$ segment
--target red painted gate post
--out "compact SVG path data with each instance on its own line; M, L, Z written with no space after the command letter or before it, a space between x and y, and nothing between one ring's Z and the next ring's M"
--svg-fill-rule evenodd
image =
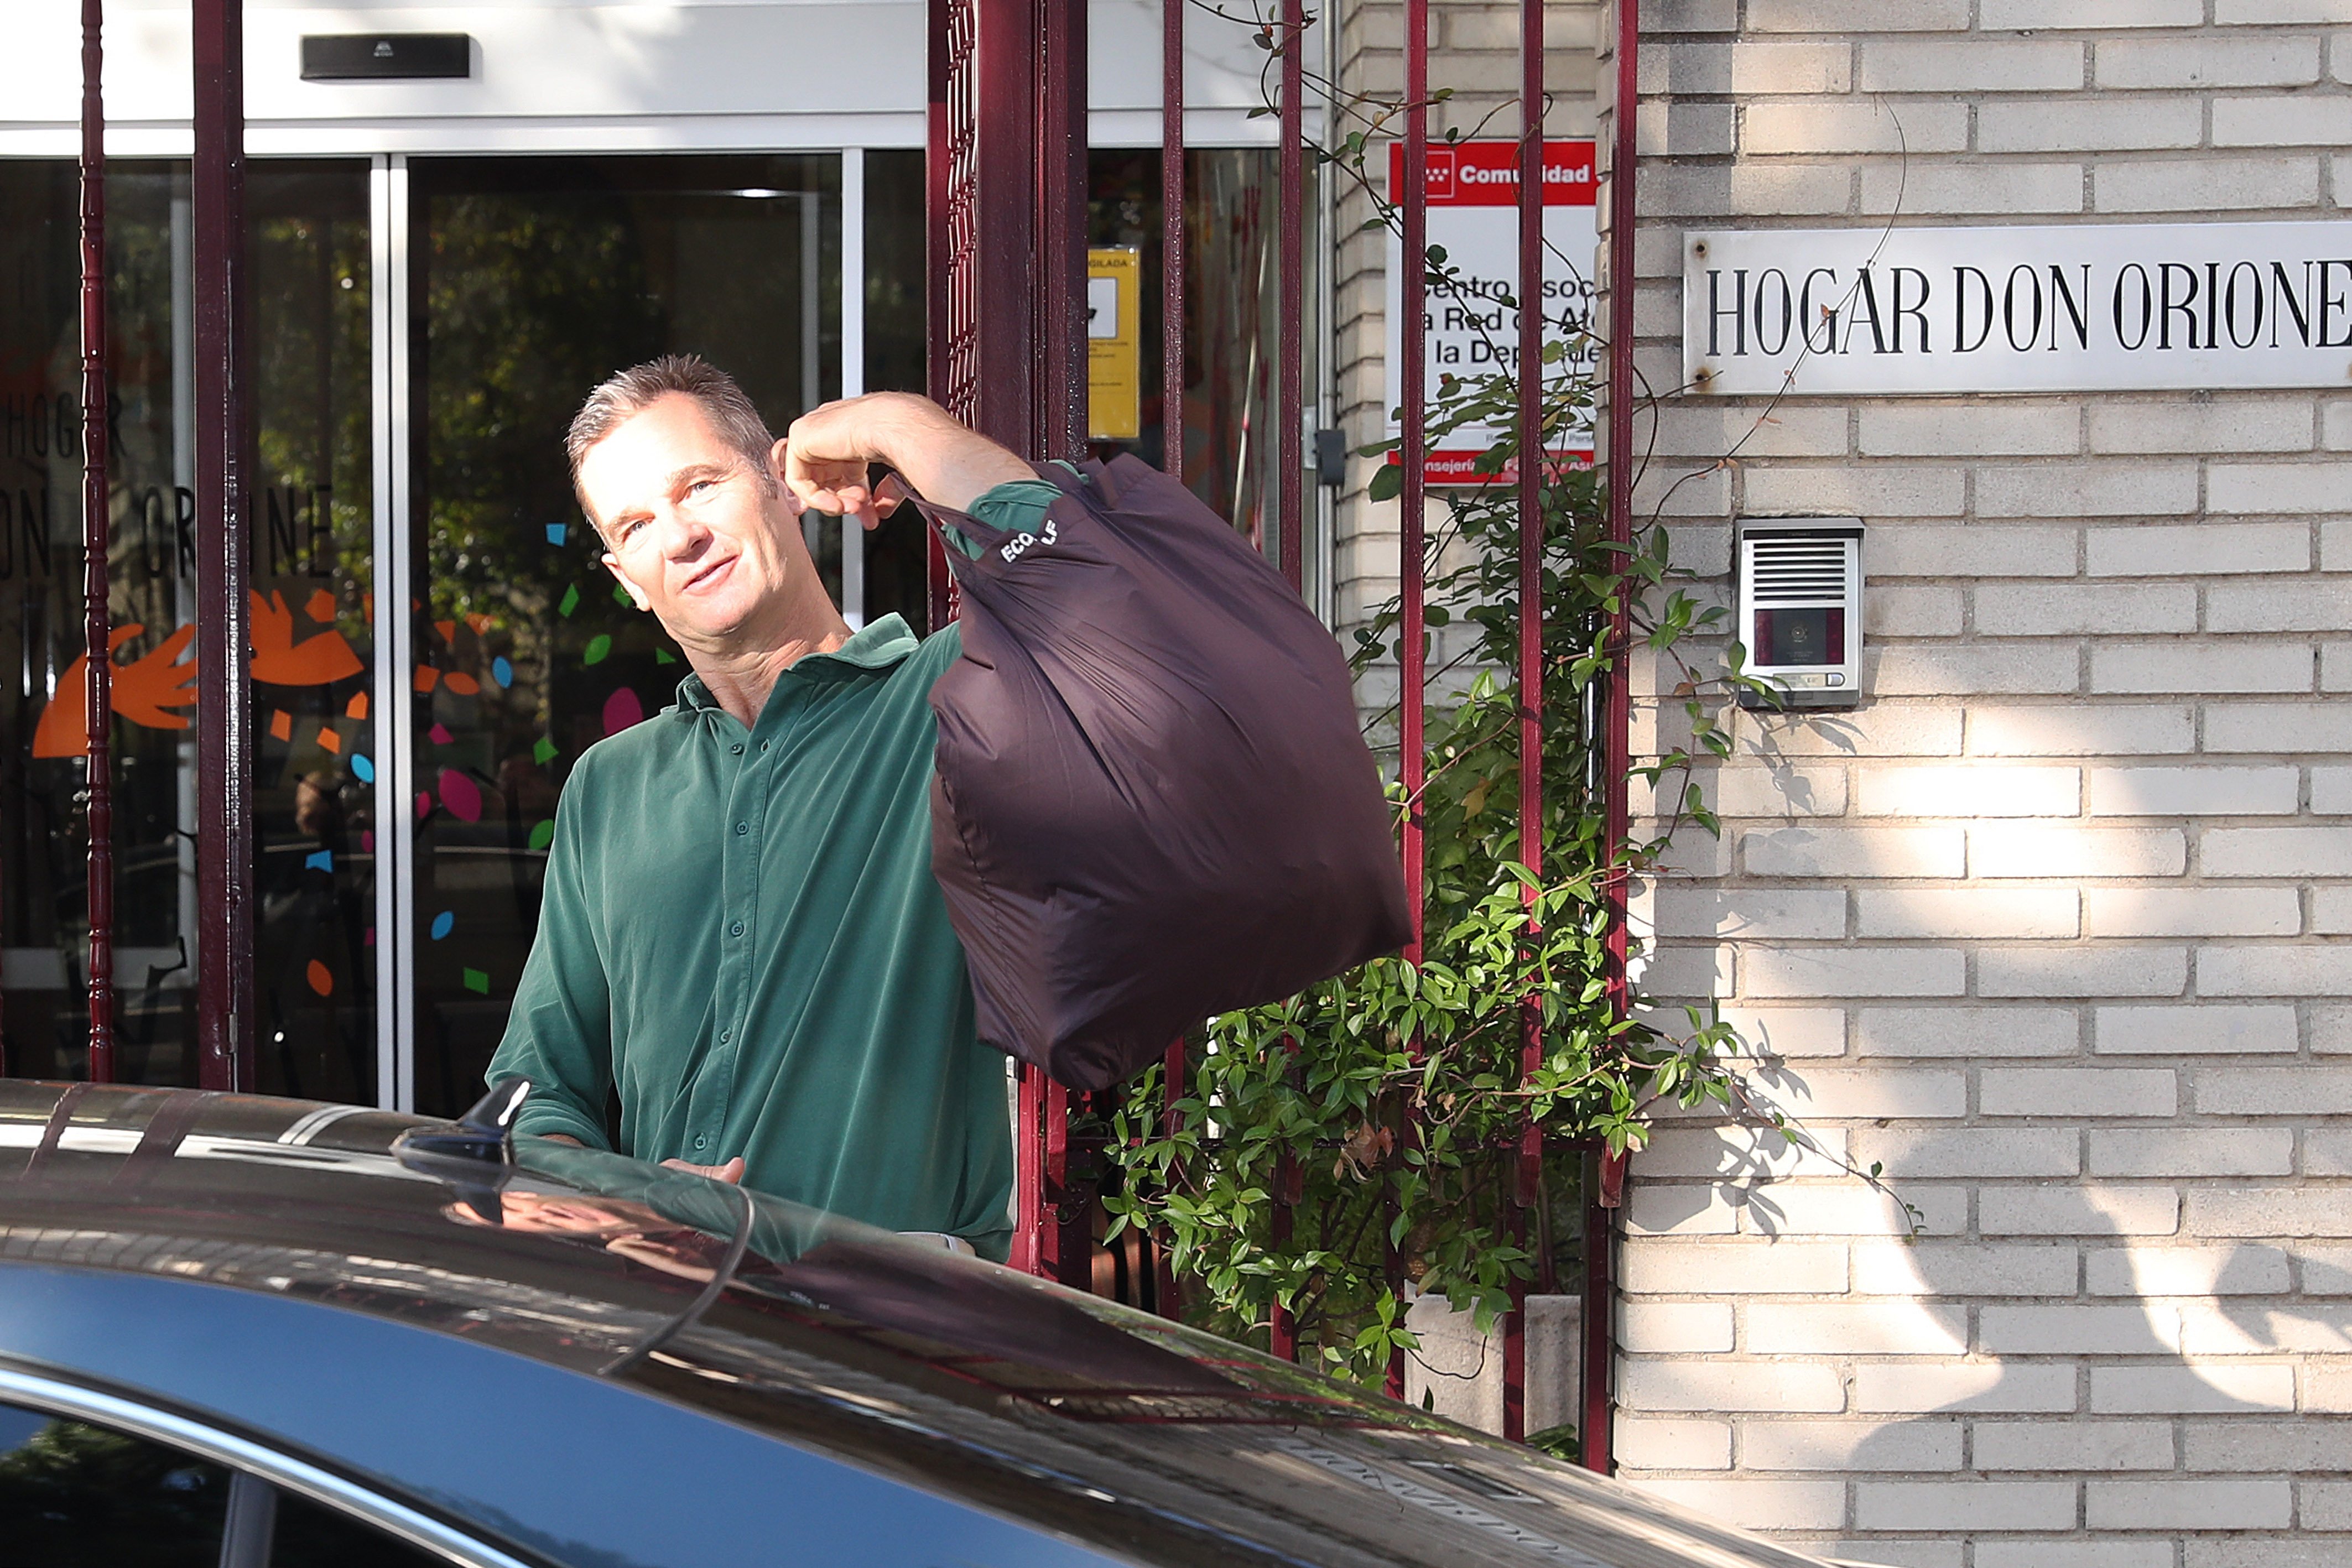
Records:
M1186 290L1184 12L1187 0L1162 0L1161 214L1162 319L1161 324L1163 471L1181 480L1184 475L1184 394L1186 383Z
M1520 732L1518 846L1521 862L1540 879L1543 863L1542 819L1544 707L1542 563L1546 534L1541 499L1547 476L1543 435L1543 214L1544 95L1542 83L1544 0L1520 0L1522 82L1518 184L1517 493L1520 621L1517 685ZM1504 1437L1522 1441L1525 1432L1525 1283L1512 1289L1512 1307L1504 1325ZM1541 1193L1542 1132L1531 1118L1520 1132L1512 1192L1515 1228L1523 1244L1545 1230L1528 1220ZM1538 1071L1544 1060L1540 1001L1531 995L1520 1003L1522 1080ZM1524 889L1529 904L1538 898L1538 883ZM1538 935L1532 920L1528 934L1530 942Z
M1633 436L1633 293L1639 16L1639 0L1616 0L1606 292L1609 308L1606 533L1612 545L1629 546L1632 534L1632 488L1636 461ZM1605 1475L1612 1469L1611 1380L1613 1371L1613 1278L1614 1216L1622 1196L1625 1159L1604 1151L1596 1157L1597 1177L1587 1217L1581 1450L1583 1464ZM1612 862L1628 831L1630 755L1629 615L1622 595L1607 633L1612 658L1602 719L1604 829ZM1626 873L1614 865L1605 883L1609 910L1610 996L1616 1014L1624 1017L1630 999L1626 977Z
M194 141L192 176L195 433L196 648L199 669L196 805L199 930L197 936L199 1082L205 1088L248 1090L253 1087L251 739L247 591L247 366L244 295L242 0L193 0Z
M960 419L1034 460L1079 457L1084 448L1087 391L1084 329L1087 162L1085 0L931 0L930 22L929 188L930 192L929 362L931 394ZM1017 1098L1015 1266L1084 1285L1091 1276L1088 1207L1068 1186L1067 1092L1024 1067ZM934 540L931 594L935 622L950 618L954 607Z
M1425 870L1424 603L1426 487L1427 143L1430 89L1428 72L1429 0L1405 0L1403 189L1389 191L1390 201L1401 210L1400 413L1400 612L1397 645L1399 666L1399 774L1404 796L1400 847L1409 906L1411 936L1403 950L1404 962L1418 967L1423 956ZM1405 1357L1392 1353L1385 1377L1386 1391L1393 1397L1403 1397ZM1391 1245L1387 1264L1391 1289L1399 1285L1402 1265Z
M1184 15L1187 0L1162 0L1161 211L1162 318L1161 322L1162 468L1181 482L1184 477L1186 357L1186 213ZM1174 1135L1186 1078L1186 1046L1181 1039L1169 1046L1163 1063L1163 1137ZM1164 1237L1154 1235L1147 1239L1154 1262L1154 1301L1158 1312L1171 1318L1179 1315L1178 1289Z

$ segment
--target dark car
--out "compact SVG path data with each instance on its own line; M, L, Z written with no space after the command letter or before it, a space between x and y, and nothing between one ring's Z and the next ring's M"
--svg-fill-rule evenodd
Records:
M1193 1331L1002 1269L679 1172L505 1132L520 1084L456 1124L347 1106L211 1093L0 1082L0 1562L34 1566L357 1568L456 1561L487 1567L703 1568L745 1563L1061 1568L1062 1564L1561 1564L1631 1568L1810 1562L1561 1464Z

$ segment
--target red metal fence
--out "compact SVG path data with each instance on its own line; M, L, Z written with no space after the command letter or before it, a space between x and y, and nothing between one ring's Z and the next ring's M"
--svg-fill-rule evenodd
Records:
M79 230L86 686L86 824L88 838L89 970L89 1076L93 1082L110 1082L114 1075L112 954L114 869L110 756L111 625L109 612L109 547L107 320L102 77L102 0L83 0L82 97L80 109Z
M1086 434L1086 0L931 0L929 99L930 372L934 395L977 427L1037 459L1079 456ZM252 1084L250 702L245 659L248 547L241 512L247 428L242 286L241 0L194 0L195 155L193 167L197 452L199 1009L201 1081L210 1088ZM90 1072L111 1071L111 886L108 748L102 116L98 89L100 0L84 0L83 346L88 571ZM1429 0L1405 0L1404 190L1393 193L1403 231L1400 771L1407 801L1400 846L1411 886L1423 883L1423 608L1427 439L1423 402L1427 153L1429 150ZM1306 42L1314 25L1300 0L1280 0L1265 33L1278 57L1278 478L1268 542L1294 588L1304 580L1305 511ZM1087 1194L1073 1179L1069 1093L1033 1072L1020 1087L1018 1265L1087 1287L1096 1265ZM1162 125L1164 461L1181 471L1184 414L1184 0L1163 0L1164 94ZM1583 1425L1585 1462L1607 1469L1611 1216L1620 1166L1605 1161L1587 1228ZM1540 301L1543 0L1520 0L1519 299ZM1517 673L1521 704L1520 859L1540 865L1541 625L1523 616ZM1632 277L1633 116L1614 115L1607 279ZM1612 475L1633 472L1631 332L1609 342L1606 454ZM1607 825L1612 843L1625 834L1626 685L1612 679L1605 694ZM1541 319L1520 312L1520 452L1540 452ZM1539 463L1518 467L1522 602L1540 604ZM1635 92L1636 0L1616 0L1615 102L1630 107ZM1505 1329L1506 1422L1516 1437L1523 1412L1524 1339L1516 1310ZM1535 1201L1540 1134L1530 1124L1521 1138L1515 1195L1522 1216ZM1630 538L1630 487L1613 484L1608 498L1611 538ZM1522 1015L1524 1066L1540 1061L1539 1013L1531 997ZM953 613L951 591L933 541L933 623ZM1618 885L1612 987L1624 1001L1622 885ZM1171 1082L1181 1077L1181 1046L1171 1051Z
M1084 254L1055 226L1083 196L1084 92L1067 86L1085 52L1083 0L931 0L932 393L984 432L1039 458L1076 455L1083 432L1052 399L1065 385L1083 389L1085 340L1061 303L1083 285ZM1426 460L1425 344L1430 16L1428 0L1405 0L1404 190L1391 193L1402 225L1401 633L1400 771L1406 802L1400 843L1409 886L1421 887L1426 858L1423 826ZM1282 0L1263 26L1278 60L1278 479L1270 543L1293 587L1302 585L1305 550L1305 233L1307 204L1305 65L1309 22L1300 0ZM1073 1184L1068 1094L1032 1071L1020 1088L1018 1264L1084 1287L1093 1270L1086 1195ZM1187 0L1162 0L1163 454L1174 472L1183 452L1183 47ZM1619 1165L1605 1158L1588 1223L1582 1427L1587 1464L1607 1469L1611 1234ZM1520 0L1519 300L1542 300L1543 3ZM1541 604L1540 462L1542 317L1538 307L1519 312L1519 471L1521 602ZM1523 616L1516 675L1521 692L1520 860L1541 870L1541 621ZM1607 821L1612 843L1624 837L1627 700L1621 679L1605 695ZM1509 1437L1524 1435L1525 1312L1515 1309L1504 1325L1505 1425ZM1536 1198L1542 1136L1531 1124L1520 1138L1514 1194L1523 1226ZM1630 181L1617 182L1609 276L1631 276ZM1631 400L1611 397L1608 453L1614 474L1631 472ZM1633 101L1634 0L1619 0L1618 102ZM1532 997L1522 1009L1523 1071L1541 1063L1540 1009ZM1622 888L1616 883L1612 988L1624 1004ZM1609 356L1612 388L1631 385L1630 334L1619 333ZM1609 502L1612 538L1630 538L1630 507L1619 486ZM1632 170L1632 118L1616 115L1615 170ZM934 612L953 612L943 559L933 559ZM1286 1316L1277 1306L1271 1327L1277 1353L1296 1351ZM1171 1101L1181 1075L1181 1045L1170 1053ZM1402 1393L1402 1361L1390 1368L1390 1392ZM1417 901L1411 961L1422 956Z

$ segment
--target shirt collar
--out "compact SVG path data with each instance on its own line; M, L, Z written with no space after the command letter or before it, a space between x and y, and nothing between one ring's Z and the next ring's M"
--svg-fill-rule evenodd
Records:
M824 675L835 665L853 671L878 671L891 667L912 654L921 644L901 615L893 612L855 632L842 646L833 652L805 655L784 671L778 684L793 677L807 678ZM677 685L677 706L682 716L723 711L697 674L688 673Z

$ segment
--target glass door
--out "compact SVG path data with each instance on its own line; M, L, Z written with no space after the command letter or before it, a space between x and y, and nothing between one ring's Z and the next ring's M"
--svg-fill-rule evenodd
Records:
M841 159L837 154L409 160L408 324L415 661L404 688L412 704L414 1015L416 1110L452 1114L478 1097L536 929L539 892L558 795L585 747L667 706L687 668L656 624L621 597L571 491L562 436L586 392L612 372L666 352L697 351L734 374L779 434L803 409L837 394L841 383ZM821 562L838 601L842 556L837 531L823 531Z
M373 622L369 212L366 162L257 162L247 177L250 279L257 305L255 344L259 486L248 502L255 723L257 1087L264 1092L364 1103L375 1099Z

